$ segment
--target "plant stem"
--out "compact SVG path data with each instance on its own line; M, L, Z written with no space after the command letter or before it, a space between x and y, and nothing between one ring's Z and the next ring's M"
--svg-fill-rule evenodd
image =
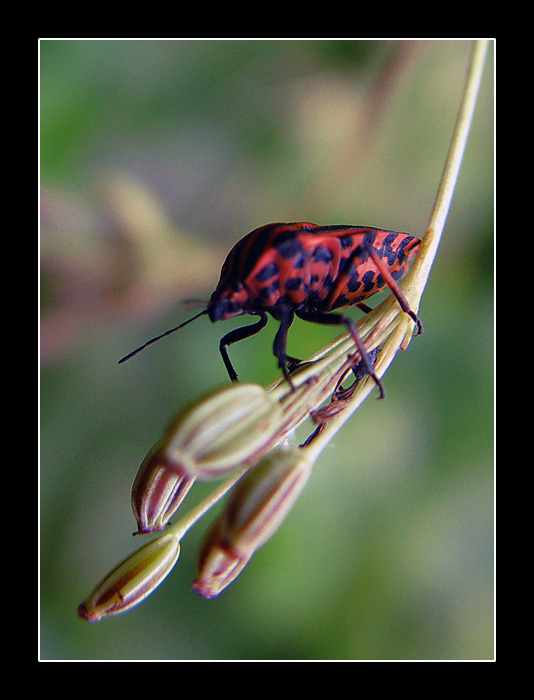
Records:
M445 165L428 224L417 256L401 288L412 308L416 313L436 254L450 206L467 140L479 90L489 40L476 40L473 46L463 96ZM367 317L387 316L395 305L401 318L387 340L376 364L376 374L381 378L399 349L405 349L411 340L413 333L413 321L400 310L395 299L391 295L372 311ZM360 386L347 406L338 414L328 421L323 432L305 448L314 460L370 393L375 384L368 378Z
M244 466L237 469L205 498L185 515L173 525L164 530L164 534L171 533L181 539L186 532L216 503L228 492L251 466Z
M483 71L488 44L488 40L478 40L474 42L461 104L459 110L449 150L431 214L422 242L420 251L404 281L403 290L412 308L416 311L436 254L450 206L469 133Z

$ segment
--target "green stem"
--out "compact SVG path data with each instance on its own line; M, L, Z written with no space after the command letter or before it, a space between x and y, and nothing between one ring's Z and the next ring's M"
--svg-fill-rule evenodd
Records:
M487 50L488 40L478 40L474 43L462 99L448 154L434 204L418 255L402 286L403 291L412 309L417 311L439 244L450 206L465 148L475 107ZM356 391L350 403L336 416L328 421L323 432L305 448L314 460L370 393L375 384L368 378ZM377 362L376 370L377 376L382 377L399 349L406 349L413 332L413 322L397 307L400 321L387 340ZM371 312L373 318L386 315L397 302L391 295Z
M175 536L180 540L187 531L217 502L228 492L250 467L249 465L237 469L205 498L185 515L173 525L165 529L164 534L171 534Z
M438 248L457 180L469 133L481 81L489 40L478 40L474 42L462 99L457 118L449 150L431 214L423 239L420 251L405 279L403 290L412 308L416 311Z

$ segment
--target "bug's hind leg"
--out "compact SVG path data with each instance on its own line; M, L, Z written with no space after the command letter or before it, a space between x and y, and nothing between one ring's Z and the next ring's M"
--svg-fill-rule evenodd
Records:
M372 377L379 390L379 398L384 398L385 392L382 384L374 370L374 364L361 339L354 323L348 316L342 314L328 313L323 313L316 311L310 311L298 310L296 313L299 318L309 321L329 325L345 325L349 331L360 354L361 361L361 365L367 374Z
M408 302L402 291L396 281L390 273L387 267L382 261L376 249L370 245L367 249L371 258L380 272L380 274L387 284L396 298L403 311L409 315L416 324L416 331L415 335L420 335L423 331L423 327L421 321L415 313L410 307Z
M238 381L238 376L228 356L227 347L232 344L241 340L249 337L259 332L267 323L267 316L264 312L260 312L256 315L260 316L260 320L253 324L232 330L221 338L219 345L220 352L231 381Z

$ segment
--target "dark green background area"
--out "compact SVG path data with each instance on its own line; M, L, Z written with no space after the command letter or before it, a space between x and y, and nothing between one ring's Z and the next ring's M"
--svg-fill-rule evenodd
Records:
M471 46L470 41L44 41L40 43L41 231L41 658L49 660L481 660L493 658L493 55L490 51L466 154L441 245L419 311L426 330L395 361L385 377L386 399L369 398L323 453L302 496L277 534L255 556L239 578L218 598L207 602L188 589L195 572L195 555L210 514L186 535L177 567L154 594L131 612L92 625L76 617L76 606L110 568L139 544L129 503L131 483L144 456L179 409L210 388L227 382L217 340L240 320L212 324L204 317L119 367L116 360L142 342L200 310L182 303L188 297L207 299L215 286L226 251L251 229L274 220L373 226L424 234L453 130ZM276 324L271 320L262 333L230 349L241 378L266 384L277 375L271 346ZM297 321L290 331L288 353L304 357L336 335L334 330ZM183 507L209 493L209 483L195 486Z

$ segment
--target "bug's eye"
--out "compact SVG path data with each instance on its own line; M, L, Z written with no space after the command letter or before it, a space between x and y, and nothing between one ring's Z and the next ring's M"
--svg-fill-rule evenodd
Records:
M237 302L226 299L217 298L210 300L208 307L208 314L212 322L226 318L242 313L242 306Z

